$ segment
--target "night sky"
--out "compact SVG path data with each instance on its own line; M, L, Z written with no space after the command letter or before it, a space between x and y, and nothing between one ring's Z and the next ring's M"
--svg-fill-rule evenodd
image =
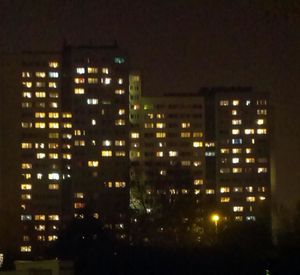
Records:
M195 93L201 86L253 86L258 90L271 92L274 115L274 151L277 169L277 184L276 195L278 201L293 205L300 197L300 138L299 107L300 97L299 93L300 51L300 1L286 0L237 0L162 0L158 1L92 0L0 0L0 52L18 52L24 50L60 50L64 40L73 45L86 44L97 45L105 44L117 40L120 46L129 53L132 68L140 70L143 76L143 93L147 95L158 95L169 92ZM9 96L1 89L1 98Z

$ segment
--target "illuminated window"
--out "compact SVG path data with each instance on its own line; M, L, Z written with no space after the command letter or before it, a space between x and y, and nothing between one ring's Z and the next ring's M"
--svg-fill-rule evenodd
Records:
M232 121L232 125L241 125L242 124L242 120L240 119L235 119L233 120Z
M53 128L58 129L59 127L59 123L55 122L50 122L49 124L49 128Z
M99 165L99 161L94 160L90 160L89 162L88 160L88 167L98 167Z
M267 134L267 129L260 128L262 129L257 129L257 134L260 134L258 135L263 134Z
M256 124L261 125L262 125L266 122L265 121L264 119L257 119L256 122Z
M118 64L122 64L126 61L125 60L123 57L115 57L114 59L114 63Z
M31 108L32 107L32 103L30 102L22 102L22 108Z
M163 157L164 155L163 151L160 151L156 152L156 157Z
M102 157L111 157L112 155L112 151L108 150L102 150L101 153Z
M234 206L233 208L233 212L243 212L243 206Z
M98 103L98 99L94 98L91 98L87 99L87 104L90 105L97 105Z
M72 123L62 123L62 127L68 129L72 128Z
M102 73L105 74L109 74L109 72L108 68L104 67L106 68L102 68Z
M193 164L193 166L197 167L201 165L201 161L194 161Z
M31 98L32 96L31 92L23 92L22 95L22 97L27 98Z
M74 143L75 146L85 146L85 141L83 140L75 140Z
M238 154L242 153L242 149L240 148L233 148L232 151L233 154Z
M166 137L166 133L164 132L157 132L156 134L156 138L165 138Z
M193 135L193 137L202 137L203 135L203 133L201 132L194 132Z
M206 189L205 193L209 195L211 195L215 194L215 190L213 189Z
M43 112L36 112L35 114L35 118L45 118L45 113Z
M45 82L36 82L36 87L45 87Z
M31 88L32 86L32 82L22 82L23 86L28 87L26 88Z
M46 218L45 215L35 215L34 218L36 221L45 221Z
M169 155L170 157L174 157L178 156L178 152L176 151L169 151Z
M74 82L77 84L81 84L85 83L85 79L82 77L76 77L78 78L74 78Z
M247 163L255 163L255 159L253 158L246 158L245 161Z
M84 88L75 88L74 90L74 94L84 94L85 92Z
M21 190L31 190L32 189L32 185L30 184L26 184L28 183L24 184L21 184Z
M259 167L258 169L257 167L257 172L260 173L267 173L268 171L269 170L265 167Z
M232 129L232 134L234 135L238 135L240 132L240 130L238 129Z
M88 73L98 73L98 68L94 67L88 67L87 70Z
M267 110L265 109L258 109L257 112L258 115L267 115Z
M190 128L190 123L188 122L183 122L182 124L181 122L181 127L184 128Z
M124 151L116 151L115 154L116 157L125 157L126 156L126 152Z
M238 106L239 104L239 100L233 100L232 103L233 106Z
M232 158L232 163L234 164L239 163L239 158Z
M38 91L40 92L35 92L35 97L40 98L45 98L46 97L46 93L44 92Z
M45 78L46 77L46 73L44 72L36 72L35 75L37 78Z
M234 173L242 173L242 168L233 168L232 171Z
M58 139L59 137L59 133L49 133L49 138L52 139Z
M32 164L30 163L22 163L21 166L22 169L32 169Z
M107 77L105 78L101 78L101 83L105 85L107 85L111 84L111 80L113 79Z
M60 177L59 173L58 173L52 172L54 173L49 173L48 175L48 179L53 180L59 180L60 178Z
M68 159L69 161L72 157L72 155L68 153L63 153L62 156L63 159Z
M251 102L251 100L246 100L245 104L246 106L250 106Z
M21 124L22 128L32 128L32 123L30 122L22 122Z
M125 140L115 140L115 146L125 146Z
M98 78L88 78L88 83L91 84L97 84L98 82Z
M247 198L246 196L246 201L249 202L255 202L255 197L253 196L248 196Z
M20 252L31 252L31 246L20 246Z
M49 72L49 78L58 78L59 77L59 73L57 72Z
M191 134L190 132L181 132L181 136L180 134L181 138L188 138L192 135Z
M244 132L246 135L253 134L255 133L254 130L255 129L245 129Z
M120 126L125 125L126 124L124 119L118 119L116 120L115 121L115 125Z
M245 150L246 154L248 154L252 153L252 149L250 148L246 148Z
M31 194L22 194L21 197L22 200L31 200Z
M59 215L48 215L48 220L57 221L59 220Z
M194 185L198 185L196 186L200 185L203 185L203 179L194 179L194 183L193 181Z
M49 105L51 108L58 108L58 103L56 102L50 102Z
M193 142L193 147L198 148L198 147L202 147L203 145L203 143L201 142Z
M124 82L122 78L118 78L118 84L120 84L120 85L124 83L122 82Z
M229 154L230 153L230 149L226 148L221 148L220 150L221 154Z
M118 111L118 115L125 115L125 109L119 109Z
M116 89L115 92L115 94L120 95L125 94L125 90L123 89Z
M229 105L229 101L227 100L222 100L219 102L220 106L228 106Z
M58 154L56 153L49 153L49 159L58 159Z
M220 172L221 174L230 173L230 168L220 168Z
M223 203L230 202L230 197L220 197L220 202Z
M257 100L256 103L258 105L267 105L267 100L261 99L259 100Z
M232 115L237 115L237 110L232 110L231 114L232 112Z
M37 159L44 159L46 156L46 154L44 153L37 153L36 156Z
M51 190L59 190L59 184L55 183L52 183L48 185L48 189Z
M164 123L156 123L156 128L165 128L166 124Z
M43 178L43 174L41 173L37 173L37 175L36 175L38 180L41 180Z
M59 96L60 95L56 92L50 91L49 93L49 97L52 98L58 98Z
M85 72L85 68L81 67L77 67L76 69L76 73L79 74L84 74Z
M55 61L50 61L49 64L50 69L51 68L55 68L59 67L59 63Z
M220 193L229 193L230 192L230 188L228 187L221 187L220 189Z
M131 138L134 139L140 138L139 137L139 133L133 132L131 134Z
M23 78L27 78L31 77L31 73L29 72L22 72L22 76Z
M232 139L232 144L242 144L242 139L240 138L234 138L236 139Z

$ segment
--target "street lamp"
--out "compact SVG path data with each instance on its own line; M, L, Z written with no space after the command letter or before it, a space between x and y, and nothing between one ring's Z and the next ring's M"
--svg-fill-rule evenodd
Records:
M211 216L211 220L214 222L215 226L215 231L217 235L218 233L218 223L220 219L220 216L218 214L214 214Z

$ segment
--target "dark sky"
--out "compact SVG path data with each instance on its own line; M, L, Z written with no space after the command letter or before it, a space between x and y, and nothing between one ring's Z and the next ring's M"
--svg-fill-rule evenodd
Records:
M294 0L173 0L148 1L144 0L97 0L0 0L0 51L41 50L60 49L64 39L72 44L103 44L117 39L121 47L127 50L130 55L133 68L139 69L143 74L143 93L148 94L161 94L167 92L196 92L201 86L240 85L253 86L259 90L270 92L273 102L275 128L274 145L277 167L277 195L281 201L292 203L300 199L300 138L299 107L300 97L299 93L300 51L300 1Z

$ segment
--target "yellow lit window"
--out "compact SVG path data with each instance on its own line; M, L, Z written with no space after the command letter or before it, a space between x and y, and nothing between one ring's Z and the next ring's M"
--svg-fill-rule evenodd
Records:
M55 82L49 82L48 85L49 88L57 88L57 83Z
M184 128L190 128L190 123L188 122L183 122L182 124L181 122L181 127Z
M49 128L53 128L58 129L59 127L59 123L55 122L50 122L49 124Z
M66 112L62 113L62 117L65 118L72 118L72 114L70 113L64 113Z
M56 153L49 153L49 159L58 159L58 154Z
M239 100L233 100L232 103L233 106L238 106L239 104Z
M232 115L237 115L237 110L232 110L231 114L232 112Z
M63 128L68 128L68 129L72 128L72 123L62 123Z
M203 133L201 132L194 132L193 135L193 137L202 137L203 135Z
M28 87L26 88L31 88L32 86L32 82L22 82L23 86Z
M84 88L75 88L74 90L74 94L84 94L85 92Z
M102 69L102 73L105 74L109 74L109 69L105 67L103 68Z
M193 142L193 147L198 148L198 147L202 147L203 145L203 143L201 142Z
M138 139L139 137L139 133L135 132L132 132L131 134L131 138L134 139Z
M56 92L50 91L49 93L49 97L52 98L58 98L59 96L60 95Z
M44 153L37 153L36 156L37 159L44 159L46 156L46 154Z
M28 183L24 184L21 184L21 190L31 190L32 189L32 185L30 184L26 184Z
M242 149L240 148L233 148L232 151L233 154L238 154L242 153Z
M32 164L30 163L22 163L21 166L22 169L32 169Z
M88 160L88 167L98 167L99 165L99 161L94 160L90 160L89 162Z
M35 215L34 219L37 221L45 221L46 218L45 215Z
M233 168L232 171L234 173L242 173L242 168Z
M258 169L257 167L257 172L260 173L267 173L268 171L269 170L265 167L259 167Z
M58 139L59 137L59 133L49 133L49 138L52 139Z
M126 182L124 181L116 181L115 183L115 187L118 188L125 188L126 186Z
M166 133L164 132L157 132L156 134L156 138L165 138L166 137Z
M31 252L31 246L20 246L20 252Z
M267 110L265 109L258 109L257 112L258 115L267 115Z
M57 112L49 112L48 115L49 118L59 118L59 113Z
M169 151L169 155L170 157L174 157L178 156L178 152L176 151Z
M234 212L243 212L243 206L234 206L233 209Z
M126 152L124 151L116 151L115 154L116 157L125 157L126 156Z
M32 147L32 143L22 143L21 146L22 149L31 149Z
M22 76L23 78L27 78L31 77L31 73L29 72L22 72Z
M232 129L232 134L234 135L238 135L240 132L240 130L238 129Z
M112 151L110 150L102 150L101 153L102 157L111 157L112 155Z
M120 84L120 85L124 83L122 82L124 82L122 78L118 78L118 84Z
M245 129L244 132L246 135L253 134L255 133L254 130L255 129Z
M76 77L78 78L74 78L74 82L77 84L83 84L85 81L85 79L81 77Z
M50 61L49 63L49 67L52 68L58 68L59 67L59 63L55 61Z
M246 158L245 161L247 163L255 163L255 159L253 158Z
M241 125L242 124L242 120L240 119L235 119L233 120L232 121L232 125Z
M48 220L57 221L59 220L59 215L48 215Z
M31 174L30 173L26 173L21 175L26 179L30 179L31 178Z
M252 149L250 148L246 148L245 150L246 154L251 154L252 153Z
M74 143L75 146L85 146L85 141L83 140L75 140Z
M230 169L229 168L225 168L224 167L220 168L220 173L223 174L230 173Z
M118 111L118 115L125 115L125 109L119 109Z
M55 183L52 183L48 185L48 189L51 190L59 190L59 184Z
M22 200L31 200L31 194L22 194L21 197Z
M223 203L230 202L230 197L220 197L220 202Z
M144 126L144 128L148 129L149 128L153 128L154 126L154 124L152 123L145 123Z
M230 188L228 187L221 187L220 189L220 193L229 193L230 192Z
M267 129L260 128L262 129L257 129L257 134L260 134L258 135L263 134L267 134Z
M46 93L44 92L35 92L35 97L44 98L46 97Z
M98 99L96 98L88 98L87 100L87 104L90 105L97 105L98 103Z
M256 125L262 125L266 122L265 121L264 119L257 119L256 123L258 124Z
M234 164L239 163L239 158L232 158L232 163Z
M156 128L165 128L165 123L156 123Z
M249 202L255 202L255 197L253 196L248 196L247 198L246 196L246 201Z
M98 78L88 78L88 83L91 84L97 84L98 82Z
M88 67L87 70L88 73L98 73L98 68L94 67Z
M120 126L121 125L125 125L125 120L123 119L117 119L119 120L115 120L115 125Z
M68 159L69 161L72 157L72 154L66 153L65 152L62 156L63 159Z
M31 98L32 96L31 92L23 92L22 95L22 97L27 98Z
M221 105L219 106L228 106L229 105L229 101L227 100L220 100L219 104Z
M163 157L164 154L163 151L160 151L156 152L156 157Z
M115 146L125 146L125 140L115 140Z
M45 113L43 112L36 112L35 114L35 118L45 118Z
M123 89L116 89L115 92L115 94L120 95L124 94L125 92L125 90Z
M30 122L22 122L21 124L22 128L32 128L32 123Z
M49 235L48 237L48 241L55 241L59 238L55 235Z
M181 135L180 133L181 138L189 138L191 136L190 132L181 132Z
M220 151L222 154L229 154L230 152L231 151L227 148L221 148Z
M191 161L187 160L182 160L181 162L181 166L190 166L191 165Z
M107 147L112 145L112 144L111 140L103 140L102 143L102 145Z
M85 68L83 67L77 67L76 69L76 73L79 74L84 74L85 72Z
M215 190L213 189L206 189L205 193L209 195L211 195L215 194Z
M203 179L194 179L194 185L198 185L196 186L200 185L203 185Z
M36 72L35 75L37 78L45 78L46 77L46 73L44 72Z

